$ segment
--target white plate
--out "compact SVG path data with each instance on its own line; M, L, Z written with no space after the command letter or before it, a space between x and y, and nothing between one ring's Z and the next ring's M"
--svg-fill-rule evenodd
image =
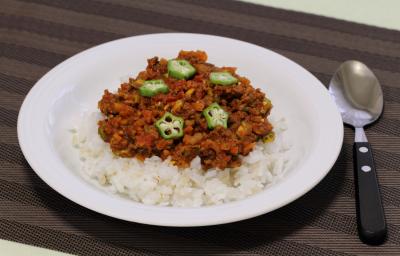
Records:
M27 160L36 173L50 186L62 195L83 206L100 213L125 220L149 224L169 226L197 226L227 223L245 219L272 211L289 203L303 195L321 181L330 170L337 158L341 148L343 137L343 127L341 117L323 85L312 75L299 65L280 55L264 48L241 41L209 35L169 33L138 36L117 40L97 46L76 55L63 62L51 70L35 84L24 101L18 117L18 136L20 145ZM95 111L104 89L108 88L113 89L118 87L121 78L129 74L134 76L145 67L147 58L155 56L173 58L181 49L190 50L202 49L208 53L209 61L219 66L225 65L238 67L238 73L249 78L254 86L262 88L272 100L275 109L281 111L288 121L289 129L295 133L296 143L302 152L302 157L296 166L278 183L257 194L246 199L221 205L196 208L182 208L150 206L134 202L116 195L108 194L89 184L79 176L78 172L68 164L65 155L58 150L59 136L68 128L69 122L86 111Z

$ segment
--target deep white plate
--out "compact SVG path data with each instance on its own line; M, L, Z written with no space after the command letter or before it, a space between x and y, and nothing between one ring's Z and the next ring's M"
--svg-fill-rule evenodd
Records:
M342 119L324 86L310 73L294 62L274 52L252 44L228 38L197 34L166 33L131 37L114 41L97 46L80 53L59 64L38 81L28 94L21 108L18 119L18 136L20 145L27 160L35 172L52 188L69 199L94 211L120 219L142 223L169 226L197 226L227 223L254 217L272 211L289 203L303 195L321 181L330 170L337 158L341 148L343 137ZM294 133L295 145L302 151L302 156L295 167L290 170L281 181L259 193L246 199L221 205L196 208L182 208L150 206L135 202L103 191L90 184L80 177L77 170L70 165L65 154L59 150L59 144L72 120L87 111L95 111L104 89L115 89L119 86L120 78L129 74L134 76L146 66L146 59L155 56L170 58L175 57L180 49L191 50L201 49L206 51L209 57L209 62L221 66L236 66L240 75L248 77L252 82L253 86L262 88L274 104L274 111L278 110L287 119L289 128Z

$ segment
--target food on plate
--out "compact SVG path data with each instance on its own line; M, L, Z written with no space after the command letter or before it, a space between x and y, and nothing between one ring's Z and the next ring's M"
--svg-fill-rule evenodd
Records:
M105 89L104 94L98 105L104 117L99 123L98 132L102 139L109 144L113 153L121 157L135 157L141 160L155 156L159 157L164 160L170 158L173 163L181 168L189 167L193 159L199 157L204 170L215 168L223 169L241 166L241 157L249 154L254 148L258 141L270 142L273 137L273 128L268 118L272 105L261 90L253 87L248 79L237 74L234 67L219 67L207 62L207 54L202 51L180 51L178 56L171 60L155 57L149 59L146 69L138 74L136 78L130 78L129 82L123 83L115 94Z
M293 164L293 147L288 139L286 120L275 111L270 115L272 104L260 89L253 88L248 79L237 74L234 67L218 67L207 62L207 54L201 51L181 51L177 57L171 60L154 57L148 60L147 69L122 84L116 92L105 91L98 105L101 112L88 113L72 131L72 144L77 150L81 173L87 180L105 190L125 196L135 201L152 205L183 207L195 207L220 204L242 199L261 191L278 181Z

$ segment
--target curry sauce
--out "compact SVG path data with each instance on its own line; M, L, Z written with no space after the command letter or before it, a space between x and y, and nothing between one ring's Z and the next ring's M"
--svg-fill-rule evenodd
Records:
M219 67L207 62L207 54L202 51L181 51L176 59L194 68L188 76L177 77L169 68L171 62L165 59L156 57L149 59L146 69L138 74L136 78L130 78L129 82L121 84L117 92L113 93L106 90L98 104L100 111L104 114L104 118L98 122L98 131L102 139L109 144L114 154L123 157L135 157L141 160L155 155L163 159L170 158L173 163L179 167L188 167L196 156L200 156L203 169L236 167L241 165L241 157L249 154L255 146L257 141L270 138L272 133L272 127L267 118L272 107L271 103L260 89L253 88L249 80L236 73L236 68L230 67ZM167 129L156 125L164 118L170 118L165 122L172 122L176 117L180 126L174 129L182 129L176 132L179 136L165 136L175 131L159 129ZM210 119L218 117L212 116L214 112L204 113L211 106L217 106L222 116L226 118L225 122L213 122L217 125L210 126ZM230 83L211 81L209 75L222 74L223 78L229 75ZM146 91L144 85L148 85L150 81L157 81L157 91Z

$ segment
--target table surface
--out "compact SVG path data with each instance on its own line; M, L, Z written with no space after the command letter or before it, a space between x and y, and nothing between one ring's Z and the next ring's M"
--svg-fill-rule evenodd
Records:
M366 1L360 0L348 1L344 0L336 1L321 1L303 0L299 1L281 0L244 0L247 1L287 9L317 14L376 26L400 30L400 21L397 17L400 6L400 1L394 0L387 0L383 6L380 1ZM0 240L0 245L1 251L7 255L68 255L63 253L26 245L4 240ZM74 53L74 49L78 49L78 46L71 42L70 49L63 48L64 54L68 55ZM283 51L277 51L291 57L297 61L303 57L301 55ZM314 66L310 63L304 63L309 70L322 73L320 68ZM390 205L389 218L396 218L395 216L398 212L398 208L394 208ZM14 6L17 1L5 0L1 0L2 4L9 6ZM328 67L333 68L339 63L330 61L328 64L324 61L325 69ZM393 48L394 55L398 54L395 58L400 56L398 49L399 45ZM349 204L348 206L342 207L341 211L352 211L347 208L354 206ZM370 136L375 144L379 143L372 132ZM393 246L393 255L397 255L399 247ZM390 187L391 181L384 181L385 188ZM384 71L384 74L389 74L394 77L393 69L392 71ZM396 111L400 110L399 106L394 103ZM315 230L310 229L309 235L312 235ZM383 138L390 142L390 136ZM385 54L390 54L390 49L388 49ZM388 152L393 154L389 148ZM387 80L383 83L390 83ZM390 193L390 189L385 192ZM32 40L37 41L34 37ZM339 206L341 203L336 202ZM398 130L393 133L398 133ZM393 104L391 101L389 104Z
M273 7L280 8L308 13L350 21L379 27L400 30L400 20L399 15L400 5L400 1L396 0L375 1L371 0L336 0L334 1L328 0L253 0L242 0L244 1Z

